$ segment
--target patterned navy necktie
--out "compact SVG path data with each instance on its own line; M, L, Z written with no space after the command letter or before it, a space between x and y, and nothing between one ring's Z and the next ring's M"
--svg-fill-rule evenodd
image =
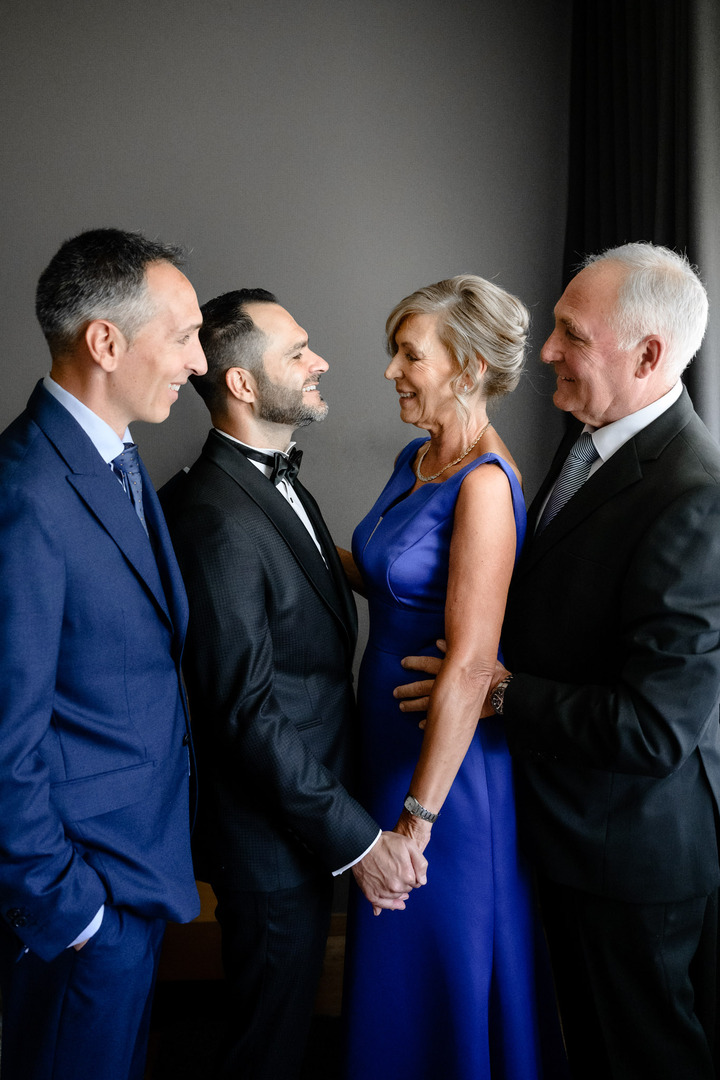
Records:
M586 481L593 463L599 456L592 439L591 434L586 432L581 435L573 446L562 468L555 485L537 525L536 534L542 531Z
M148 532L143 510L142 491L142 482L139 465L139 458L137 445L133 443L124 443L124 451L113 459L111 463L116 474L122 482L124 488L146 532Z

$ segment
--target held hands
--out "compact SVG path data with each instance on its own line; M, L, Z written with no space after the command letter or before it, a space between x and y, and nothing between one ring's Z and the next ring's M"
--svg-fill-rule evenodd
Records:
M395 827L395 832L407 837L414 841L420 851L424 851L431 838L432 823L422 819L414 815L403 809L399 819Z
M427 861L413 839L395 832L384 831L377 842L361 861L353 866L352 870L358 885L372 905L375 915L379 915L382 909L403 910L410 891L426 883Z

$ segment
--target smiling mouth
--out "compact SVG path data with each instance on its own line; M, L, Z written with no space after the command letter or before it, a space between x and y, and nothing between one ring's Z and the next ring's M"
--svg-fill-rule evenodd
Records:
M179 392L179 390L183 384L181 383L171 383L169 385L172 390L176 392Z
M303 387L302 393L308 393L319 389L318 383L314 383Z
M399 399L404 400L409 399L415 397L415 392L399 392Z

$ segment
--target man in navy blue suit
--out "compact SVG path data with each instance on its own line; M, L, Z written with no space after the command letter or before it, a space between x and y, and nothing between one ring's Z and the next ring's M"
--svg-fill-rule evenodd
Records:
M188 791L189 749L188 719L180 679L180 661L187 620L186 600L162 514L126 425L135 420L164 421L188 376L207 370L197 334L202 320L194 290L178 267L180 251L115 229L88 231L64 244L39 279L36 310L53 359L50 374L36 386L25 412L0 436L0 919L0 973L3 1007L2 1077L12 1080L142 1080L152 992L165 922L191 920L199 909L190 856Z

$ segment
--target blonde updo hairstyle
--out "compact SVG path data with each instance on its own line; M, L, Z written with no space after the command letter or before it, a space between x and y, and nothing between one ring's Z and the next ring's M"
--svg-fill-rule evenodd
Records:
M517 386L522 370L530 314L518 299L493 283L478 276L466 274L447 279L416 291L398 303L388 317L385 328L387 348L391 358L398 351L395 337L402 322L413 315L439 314L436 329L440 340L458 365L458 371L451 381L451 388L457 400L461 413L467 413L465 401L482 384L485 399L497 398L512 391ZM481 360L487 365L484 379L481 374Z

